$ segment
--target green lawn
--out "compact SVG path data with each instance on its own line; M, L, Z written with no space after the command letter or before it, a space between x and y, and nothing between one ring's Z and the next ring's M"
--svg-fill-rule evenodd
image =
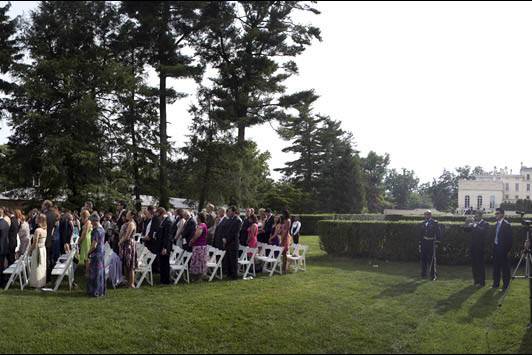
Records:
M46 353L89 352L195 352L252 352L373 353L410 352L419 353L452 352L496 353L509 352L532 353L532 333L525 330L529 315L527 282L516 280L502 308L497 307L500 295L488 288L478 290L470 286L470 270L466 267L441 267L441 280L435 282L421 281L418 277L418 265L405 263L383 263L376 267L370 266L366 260L332 259L320 251L318 237L304 237L303 242L311 246L308 272L244 281L227 281L165 287L146 286L139 290L110 290L104 299L86 298L83 290L63 291L58 294L45 294L29 289L21 293L15 289L0 294L0 352L42 352Z

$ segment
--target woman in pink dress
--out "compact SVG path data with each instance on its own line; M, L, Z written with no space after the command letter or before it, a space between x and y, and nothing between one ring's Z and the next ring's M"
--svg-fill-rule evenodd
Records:
M247 246L250 248L257 248L257 242L259 229L257 216L255 214L251 214L248 219L250 224L250 225L247 231L248 238L247 241ZM248 256L251 256L253 254L249 253L248 252Z
M290 247L291 238L290 233L291 222L289 213L287 210L283 210L281 218L281 246L284 248L282 253L283 257L283 273L286 274L288 270L287 267L287 254Z
M209 248L207 242L208 228L206 222L207 216L205 212L202 212L197 215L198 225L196 231L193 238L191 239L190 243L193 249L192 253L192 257L190 263L190 272L192 276L193 281L201 280L201 279L207 272L207 266L209 254Z

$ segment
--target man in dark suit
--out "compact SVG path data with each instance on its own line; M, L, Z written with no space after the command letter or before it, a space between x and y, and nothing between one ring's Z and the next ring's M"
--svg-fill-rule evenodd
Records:
M13 212L11 212L9 218L10 216L11 223L9 231L9 255L8 260L9 264L11 264L15 262L15 252L17 245L17 237L20 226L18 220Z
M192 252L192 247L190 243L191 240L194 236L197 227L197 223L195 219L191 215L190 211L186 210L184 212L185 224L182 233L181 233L183 245L183 249L189 252Z
M242 221L238 216L239 211L235 206L231 206L227 212L228 221L224 233L224 242L226 254L225 257L226 263L226 267L225 269L227 273L229 278L234 279L238 279L238 263L239 241L239 236L242 225Z
M420 231L419 249L421 256L421 277L423 278L427 277L427 270L430 266L430 276L431 280L436 280L437 276L435 266L433 261L434 257L434 243L438 243L441 238L440 233L440 227L437 221L432 218L432 214L430 210L427 210L424 215L425 219L420 226L421 233Z
M214 247L221 250L224 250L224 242L223 240L225 236L225 227L226 229L228 219L227 216L225 216L219 220L218 223L215 227L214 237L213 244ZM221 208L218 213L225 213L225 209Z
M66 212L61 219L59 226L60 246L60 255L70 252L70 244L73 234L73 220L72 216L70 212Z
M513 236L512 235L512 229L510 223L504 219L505 213L503 209L497 208L495 213L497 222L495 230L494 245L493 276L493 284L492 288L499 288L501 275L502 272L503 286L503 292L509 287L510 281L510 266L508 258L508 255L512 247Z
M251 214L254 214L254 210L251 208L247 208L246 211L245 216L240 233L240 237L239 239L240 245L245 246L247 246L248 234L248 229L251 225L250 221L249 223L249 218Z
M472 261L472 268L474 281L474 285L478 287L485 287L485 260L484 256L485 244L489 228L489 224L482 218L482 211L477 211L474 221L467 226L466 230L471 232L472 234L470 249Z
M266 215L266 219L264 223L264 233L263 240L259 241L263 243L268 243L274 228L274 218L272 214L271 208L267 208L265 211Z
M157 211L157 215L158 214L162 220L157 232L157 242L158 246L157 249L160 250L159 256L160 272L160 284L170 284L170 256L172 249L173 239L171 235L172 220L164 208L160 207Z
M151 221L149 223L149 228L147 228L146 233L147 233L144 239L144 244L152 253L157 254L159 253L158 246L158 232L161 225L162 220L159 214L159 210L154 211Z

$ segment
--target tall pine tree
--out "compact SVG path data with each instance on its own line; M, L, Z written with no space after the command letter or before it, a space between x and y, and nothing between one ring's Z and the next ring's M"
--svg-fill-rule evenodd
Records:
M198 30L198 17L203 3L191 1L123 1L121 9L139 24L139 38L143 43L144 47L152 53L149 63L157 70L159 78L159 151L160 155L159 170L159 204L168 208L169 201L168 190L167 164L169 147L167 132L167 120L166 107L167 103L184 96L167 88L167 78L179 78L198 77L202 71L200 67L193 64L195 58L186 54L184 49L189 43L190 36Z
M274 119L284 117L282 104L279 99L285 92L284 82L290 77L298 72L298 67L292 59L302 53L311 43L313 39L321 40L319 28L312 26L300 24L293 19L296 12L304 12L319 13L315 8L303 1L247 1L225 2L212 1L208 3L203 12L202 21L203 30L199 32L194 44L204 63L213 67L217 75L211 79L216 97L212 104L221 109L219 119L225 120L238 130L238 144L244 144L246 128ZM279 58L286 58L282 62Z

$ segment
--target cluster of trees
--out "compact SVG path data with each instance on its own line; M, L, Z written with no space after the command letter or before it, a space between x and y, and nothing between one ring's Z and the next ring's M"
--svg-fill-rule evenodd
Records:
M389 169L390 157L371 152L364 158L357 150L352 133L343 130L339 121L313 111L318 97L312 89L288 93L284 82L299 71L294 59L322 37L317 27L295 21L297 13L319 14L314 2L296 1L164 1L116 2L94 1L41 1L28 18L9 18L9 4L0 8L0 111L12 130L8 143L0 148L0 160L4 168L0 173L0 185L5 189L34 186L41 198L67 197L66 205L78 206L88 198L102 206L134 195L138 204L140 194L155 195L165 207L171 194L199 201L200 208L207 202L257 206L285 207L302 212L337 212L342 213L379 212L388 207L410 208L430 205L442 210L452 209L456 201L457 181L474 173L468 166L453 173L446 171L431 183L420 185L413 171ZM270 175L270 154L259 150L256 143L246 139L246 129L271 121L288 146L283 151L294 153L297 158L279 169L284 178L275 182ZM168 138L167 106L191 94L196 94L195 103L189 109L189 117L178 117L178 126L188 137L185 146L177 147ZM168 81L191 79L197 83L197 93L176 92ZM158 78L157 85L151 85L150 75ZM188 128L184 119L192 119Z
M419 180L415 175L414 171L404 169L400 173L392 169L387 175L385 182L389 200L398 208L410 209L415 208L434 208L440 211L454 211L458 206L458 181L461 179L474 179L474 175L479 175L485 173L482 167L471 168L470 166L457 167L454 172L445 169L438 178L434 178L432 182L428 182L423 184L419 184Z

